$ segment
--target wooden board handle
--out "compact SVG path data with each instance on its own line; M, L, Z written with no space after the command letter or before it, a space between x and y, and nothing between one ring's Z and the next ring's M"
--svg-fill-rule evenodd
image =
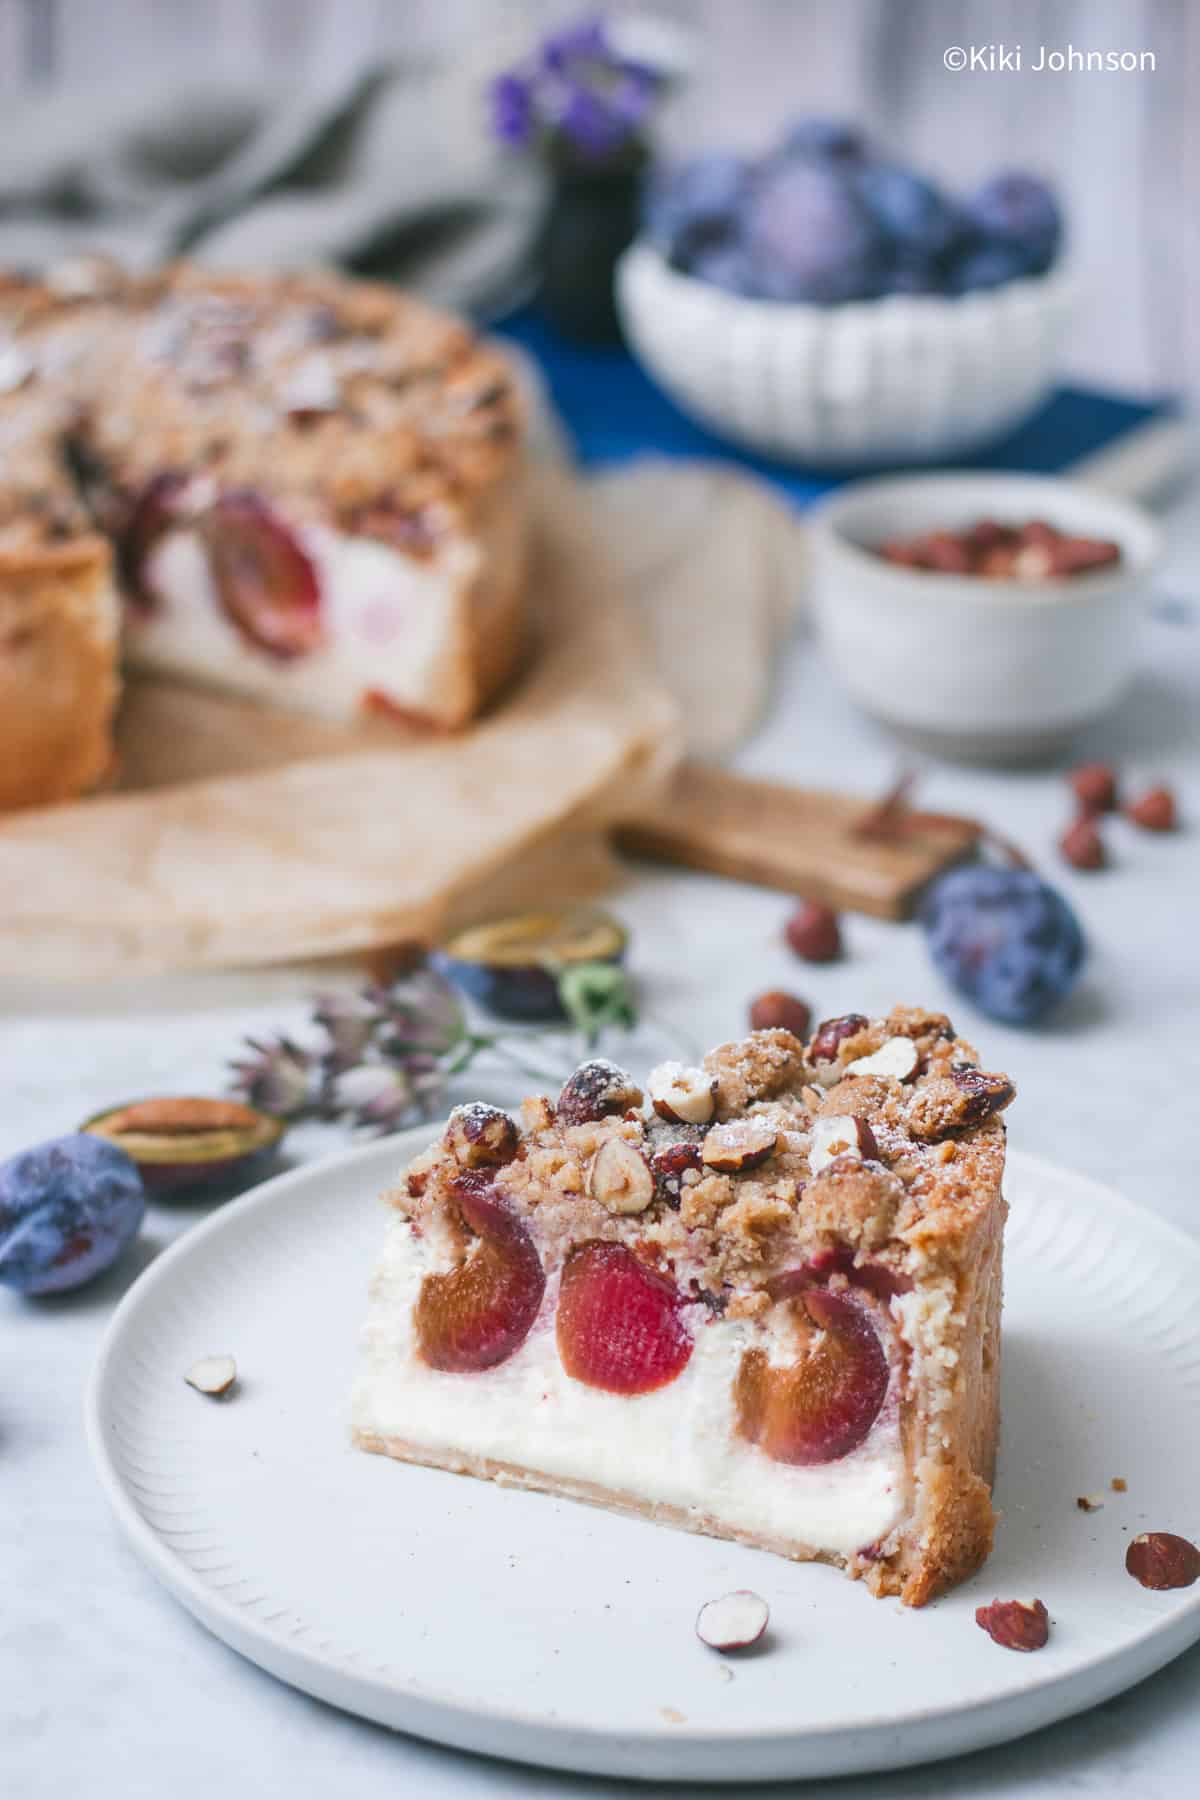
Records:
M669 788L651 809L617 828L617 845L628 852L790 892L831 905L887 918L908 917L923 887L939 872L974 853L979 829L968 820L924 824L895 838L863 835L855 830L871 810L871 801L840 794L747 778L715 766L689 762L682 764Z

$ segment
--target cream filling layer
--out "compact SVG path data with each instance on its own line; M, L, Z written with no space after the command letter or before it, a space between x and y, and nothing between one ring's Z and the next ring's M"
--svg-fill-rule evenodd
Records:
M515 1354L497 1367L474 1375L434 1371L418 1356L411 1321L423 1274L441 1265L437 1253L400 1218L390 1222L385 1249L374 1279L352 1402L355 1429L399 1438L421 1449L502 1460L548 1476L597 1484L652 1504L667 1504L710 1517L729 1530L848 1555L884 1538L910 1511L894 1384L866 1442L837 1462L810 1467L781 1465L735 1434L732 1388L743 1351L764 1341L761 1331L747 1321L698 1319L694 1352L682 1373L665 1388L640 1396L614 1395L567 1377L557 1356L551 1292L527 1340Z
M298 530L298 540L315 567L324 640L309 652L288 661L253 645L223 609L198 532L186 526L167 532L149 555L144 581L156 604L146 611L131 611L126 648L133 665L200 678L236 692L273 694L281 703L336 718L353 718L371 689L403 707L419 710L437 696L444 669L451 662L461 629L460 600L478 574L481 552L473 541L450 539L430 561L411 558L375 540L351 536L315 524Z

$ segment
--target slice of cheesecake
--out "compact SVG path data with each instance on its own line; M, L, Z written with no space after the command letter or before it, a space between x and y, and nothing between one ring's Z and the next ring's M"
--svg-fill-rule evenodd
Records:
M556 1099L526 1101L520 1122L489 1106L462 1107L389 1198L395 1211L373 1287L353 1400L353 1437L368 1451L582 1499L807 1560L834 1562L881 1593L918 1606L979 1567L992 1546L990 1486L997 1438L1005 1108L1015 1091L1004 1076L986 1073L943 1016L900 1008L881 1021L854 1015L824 1023L807 1046L785 1031L764 1031L714 1050L698 1069L665 1064L640 1088L609 1062L584 1063Z

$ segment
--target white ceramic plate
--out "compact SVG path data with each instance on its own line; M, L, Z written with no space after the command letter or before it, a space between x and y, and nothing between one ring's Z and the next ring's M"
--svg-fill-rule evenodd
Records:
M150 1266L115 1314L88 1393L87 1422L98 1474L130 1541L166 1586L212 1631L273 1674L339 1707L446 1744L573 1770L686 1781L837 1775L939 1758L1014 1737L1098 1702L1144 1677L1200 1637L1200 1589L1151 1594L1124 1573L1125 1545L1140 1528L1200 1535L1200 1446L1193 1428L1200 1396L1200 1246L1105 1189L1021 1155L1011 1157L1000 1536L991 1564L963 1588L921 1613L877 1600L836 1572L351 1450L345 1410L366 1286L385 1222L373 1198L428 1129L277 1178L213 1216ZM773 1610L769 1642L740 1660L722 1660L695 1640L692 1621L702 1601L742 1585L763 1593ZM972 1620L980 1601L1038 1595L1055 1621L1049 1647L1029 1657L996 1648ZM190 1391L182 1376L200 1354L230 1351L238 1361L241 1389L223 1405ZM1114 1475L1130 1486L1087 1515L1075 1496L1106 1491Z

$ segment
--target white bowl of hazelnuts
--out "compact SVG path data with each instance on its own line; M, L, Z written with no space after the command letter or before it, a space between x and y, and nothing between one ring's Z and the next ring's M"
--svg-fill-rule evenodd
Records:
M1141 507L1082 485L1040 476L982 473L890 477L845 487L810 513L816 615L826 651L855 701L917 747L973 762L1030 762L1058 754L1078 731L1112 707L1135 673L1150 581L1159 552L1158 529Z

